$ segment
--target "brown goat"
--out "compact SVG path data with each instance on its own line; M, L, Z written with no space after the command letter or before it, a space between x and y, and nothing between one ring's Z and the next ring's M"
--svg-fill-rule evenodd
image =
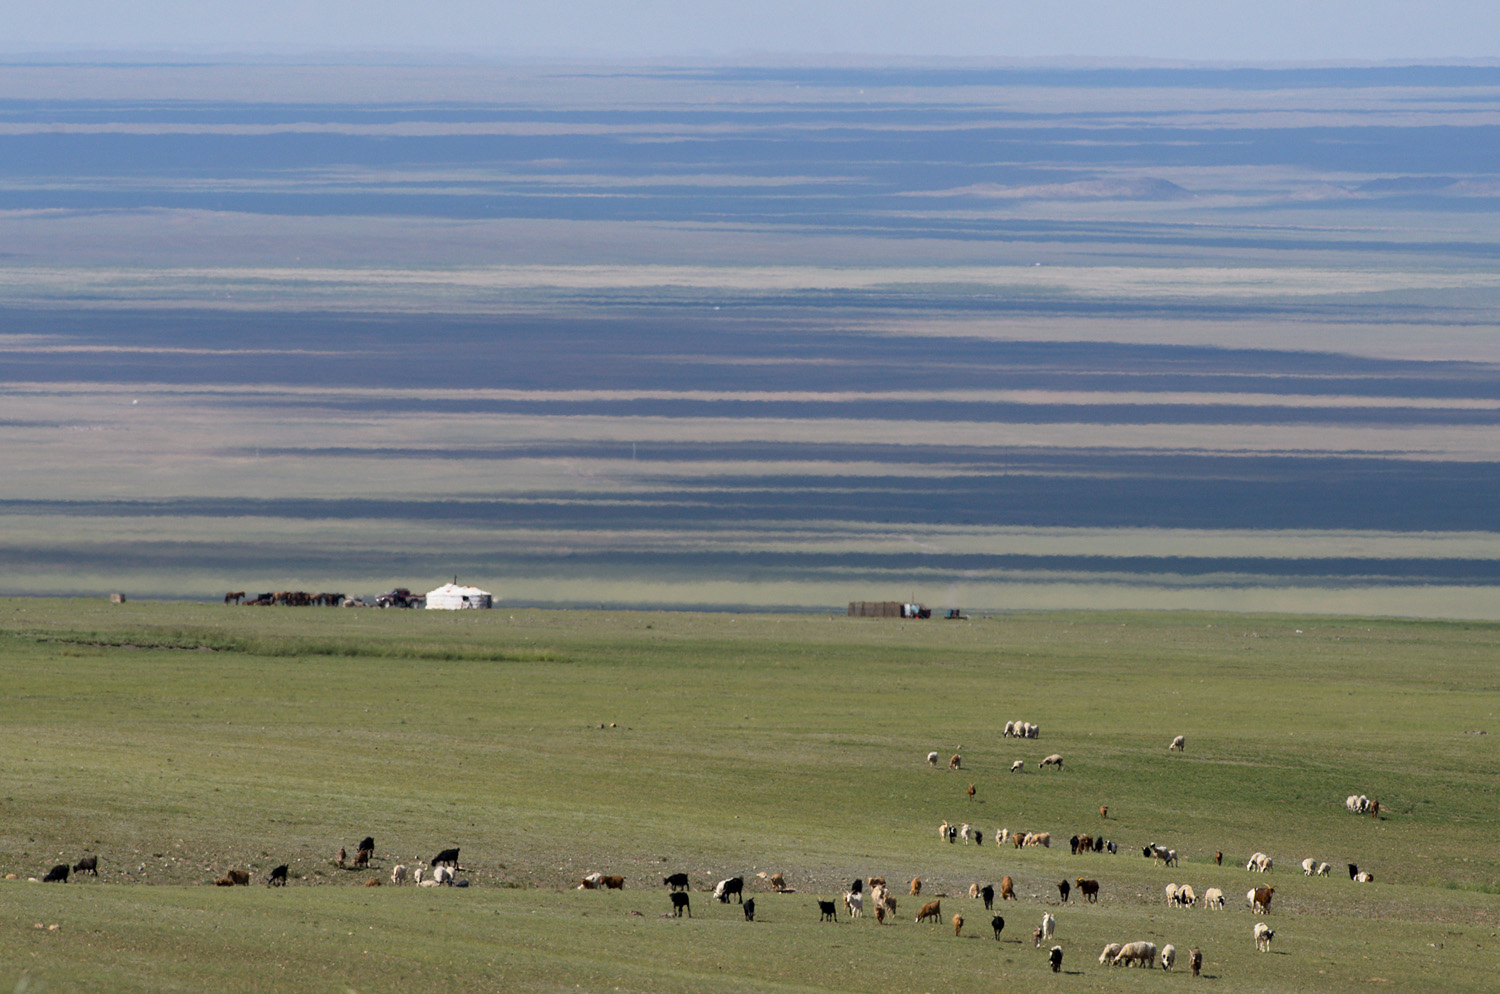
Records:
M924 905L919 911L918 915L915 920L916 923L920 923L925 920L930 920L936 923L941 916L941 910L940 901L933 901Z
M1079 889L1088 903L1098 903L1099 882L1096 880L1087 880L1083 878L1076 878L1076 883Z
M625 881L624 876L603 876L601 882L606 889L623 889Z
M1016 899L1013 888L1013 880L1008 874L1002 878L1000 888L1000 895L1002 901L1007 899L1014 900Z
M955 914L952 919L952 923L954 928L954 934L957 938L959 936L965 920L961 914Z
M228 870L226 876L234 885L243 886L249 886L250 880L250 873L246 870Z
M913 877L910 883L910 895L914 897L920 895L922 883L920 877Z

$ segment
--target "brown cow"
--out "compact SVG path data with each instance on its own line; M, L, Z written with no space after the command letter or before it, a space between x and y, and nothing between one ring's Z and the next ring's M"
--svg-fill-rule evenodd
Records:
M929 919L935 923L940 919L941 915L940 901L933 901L924 905L920 910L914 922L919 923Z

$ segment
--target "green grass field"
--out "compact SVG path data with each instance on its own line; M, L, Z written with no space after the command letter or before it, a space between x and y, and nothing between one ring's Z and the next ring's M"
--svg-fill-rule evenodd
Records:
M4 734L0 741L0 871L20 878L0 881L0 989L130 991L896 991L1123 990L1187 983L1186 950L1202 947L1207 979L1218 991L1491 990L1500 919L1500 848L1496 848L1500 627L1482 624L1191 614L1036 614L915 623L808 616L514 611L457 614L16 599L0 601ZM897 921L820 923L814 902L869 874L899 881ZM1051 850L940 844L941 820L1052 832ZM469 890L390 886L390 866L419 863L459 845ZM1175 975L1099 967L1100 947L1140 938L1179 948ZM1275 885L1273 953L1256 953L1246 889ZM1161 894L1168 881L1224 889L1226 911L1168 909ZM967 886L1016 879L1002 942ZM758 905L755 924L711 899L713 882L741 873ZM1057 916L1065 966L1055 977L1029 939L1045 908ZM101 875L57 887L24 880L98 852ZM1084 875L1101 881L1100 904L1059 906L1055 881ZM670 919L662 876L690 873L694 919ZM332 855L369 833L378 843L373 871L337 869ZM944 900L942 925L916 927L910 877ZM1077 831L1116 839L1120 854L1070 856L1065 839ZM592 870L627 876L623 893L573 889ZM1342 801L1353 792L1380 798L1381 819L1348 815ZM1149 841L1178 848L1182 865L1167 869L1139 855ZM210 886L227 868L249 868L258 880L249 890ZM1002 740L1008 719L1040 723L1038 741ZM1309 855L1335 866L1329 879L1304 879L1297 864ZM964 755L962 773L928 768L930 750ZM292 867L286 890L257 885L280 862ZM779 871L796 892L775 895L754 873ZM1277 861L1267 877L1242 869L1256 849ZM1345 862L1374 872L1375 884L1350 883ZM1062 772L1036 768L1050 752L1066 757ZM1188 737L1184 755L1165 750L1174 734Z

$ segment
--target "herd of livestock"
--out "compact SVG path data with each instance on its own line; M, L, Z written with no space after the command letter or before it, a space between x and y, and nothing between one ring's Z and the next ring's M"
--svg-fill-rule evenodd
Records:
M846 919L865 918L866 894L877 925L896 918L899 903L882 876L854 879L841 898ZM1175 968L1177 947L1136 940L1106 943L1098 958L1100 965ZM469 887L469 880L457 878L459 848L441 850L425 867L392 866L391 884L411 883L424 887ZM1226 902L1221 888L1207 887L1200 896L1192 885L1171 883L1164 887L1168 906L1224 910ZM679 872L663 878L671 906L665 917L692 916L689 875ZM746 921L755 921L755 898L745 898L745 877L735 876L718 881L712 892L716 901L727 904L733 897L740 903ZM1013 879L1007 874L998 885L971 883L968 898L982 901L985 912L993 912L995 900L1018 900ZM1052 833L1000 828L991 835L996 846L1051 848ZM99 856L86 855L75 864L60 863L32 882L66 883L71 873L98 876ZM1079 876L1056 883L1060 905L1067 905L1075 889L1084 903L1098 903L1101 881ZM937 830L941 842L983 845L987 833L969 824L952 824L944 820ZM1071 854L1118 853L1118 844L1099 835L1076 834L1068 839ZM352 862L341 847L335 861L339 868L369 869L375 848L373 836L359 841ZM578 889L624 890L626 877L595 872L582 878ZM1252 887L1246 894L1246 903L1258 916L1270 913L1275 887ZM1054 941L1058 918L1046 910L1031 936L1035 948ZM1142 855L1167 867L1179 865L1178 851L1156 843L1141 846ZM943 919L941 899L949 895L940 894L920 906L913 921L937 923ZM1262 919L1254 923L1251 935L1259 952L1269 952L1276 933ZM1379 816L1379 803L1361 795L1350 795L1344 804L1351 813ZM1257 851L1244 863L1246 872L1269 873L1275 868L1272 857ZM219 886L247 886L252 881L249 870L231 869L214 882ZM1329 876L1330 865L1309 856L1300 863L1305 877ZM838 902L816 898L820 921L838 922ZM263 881L270 886L286 886L289 880L289 864L275 866ZM775 893L791 894L782 873L766 874L758 874ZM1016 722L1007 724L1007 734L1034 739L1037 726ZM1189 949L1186 962L1194 977L1200 975L1203 959L1200 948ZM1046 961L1054 972L1061 970L1063 946L1052 944ZM1351 862L1347 867L1351 881L1368 884L1374 877ZM996 913L989 919L995 940L999 940L1007 922ZM920 898L924 882L916 876L907 884L910 897ZM961 911L950 918L955 936L961 935L966 920ZM1039 765L1062 769L1062 756L1053 754ZM962 770L962 756L954 753L947 766L951 770ZM1178 735L1169 746L1170 751L1184 751L1185 739ZM377 876L366 880L366 886L378 886L384 882ZM928 764L938 766L938 753L928 753ZM1222 866L1223 851L1215 852L1214 863ZM1100 819L1108 818L1108 807L1100 806Z

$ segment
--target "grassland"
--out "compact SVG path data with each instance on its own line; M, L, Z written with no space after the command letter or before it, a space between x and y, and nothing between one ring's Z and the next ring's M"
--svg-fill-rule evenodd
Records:
M18 599L0 601L0 676L6 684L0 750L0 870L26 877L91 851L101 854L101 876L55 887L0 880L0 983L55 990L732 991L1136 990L1188 980L1097 966L1102 944L1139 938L1202 948L1218 991L1486 990L1500 920L1494 658L1500 627L1479 624L1196 614L1001 614L959 623L862 622L827 616L511 611L451 615ZM896 924L819 924L813 900L871 873L902 881L914 876L968 920L963 934L912 925L906 896ZM983 827L1103 833L1121 844L1118 856L939 844L934 829L945 818ZM468 891L360 886L450 845L462 846ZM1255 883L1276 885L1274 954L1256 954L1242 894ZM1018 882L1002 943L966 886L1007 874ZM1223 888L1225 912L1167 909L1159 896L1167 881ZM1065 972L1054 977L1028 939L1045 906L1058 916ZM733 873L750 876L758 922L714 903L705 889ZM223 890L208 885L230 866L264 873L288 862L291 887ZM662 875L682 869L693 878L693 920L667 920ZM1371 869L1376 884L1301 877L1303 856ZM1102 880L1099 905L1057 907L1056 879L1082 875ZM376 871L338 870L330 857L368 833L377 839ZM571 889L593 869L627 876L623 893ZM1341 801L1353 791L1381 798L1381 820L1349 816ZM1147 841L1178 847L1183 865L1167 870L1139 857ZM1019 717L1043 726L1037 742L1002 741L1000 726ZM929 769L922 757L962 749L964 773ZM773 896L752 874L780 870L797 892ZM1255 849L1278 861L1269 879L1241 869ZM1039 772L1035 761L1054 750L1067 758L1063 772ZM1165 752L1172 734L1187 735L1186 755Z

